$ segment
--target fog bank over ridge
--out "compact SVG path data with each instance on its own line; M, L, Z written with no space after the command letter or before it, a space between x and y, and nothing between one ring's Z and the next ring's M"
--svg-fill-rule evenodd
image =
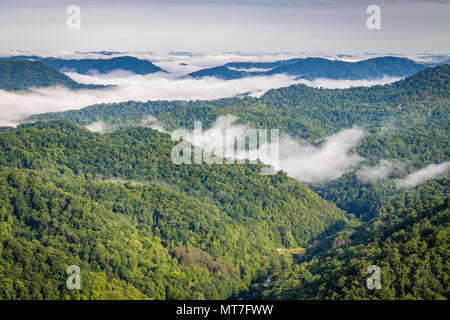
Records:
M317 78L313 80L297 79L297 77L280 74L230 80L223 80L212 77L205 77L196 79L184 77L188 73L202 69L221 65L231 62L270 62L295 58L316 57L352 62L383 56L382 54L363 53L353 54L303 53L245 53L237 52L215 53L175 52L164 53L154 52L118 52L28 51L1 51L0 56L28 55L26 56L55 57L69 59L108 59L126 55L148 60L167 71L144 75L138 75L128 71L118 70L105 74L100 74L94 70L87 75L70 72L64 73L78 83L89 84L115 85L107 89L73 90L58 87L42 88L31 88L27 91L7 92L0 89L0 125L15 126L28 116L41 113L80 109L90 105L102 103L117 103L126 101L171 100L207 100L245 95L259 97L269 90L296 84L303 84L314 87L333 88L343 89L358 86L370 86L390 83L402 79L397 77L386 77L368 80L335 80L323 78ZM445 59L445 55L436 56L423 54L424 55L399 55L421 62L430 62Z
M231 80L223 80L212 77L207 77L196 79L182 77L187 73L204 68L220 65L228 62L247 61L274 61L302 56L302 54L253 54L231 53L216 54L212 53L183 53L129 53L129 55L149 60L170 73L158 72L146 75L137 75L131 72L117 70L107 74L100 74L94 70L88 76L72 72L64 73L77 82L110 85L116 85L106 89L92 90L71 90L59 87L41 88L32 88L27 91L11 92L0 90L0 125L15 126L28 116L41 113L80 109L90 105L101 103L115 103L133 100L137 101L160 100L192 100L201 99L205 100L232 97L242 94L258 97L269 90L300 83L315 87L334 88L348 88L354 86L369 86L389 83L400 79L387 77L374 80L342 80L316 79L311 81L302 79L296 80L294 76L280 74L269 76L261 76ZM90 58L103 59L125 55L121 53L83 53L66 51L54 52L31 52L13 51L11 52L0 52L3 56L12 55L27 55L50 56L72 59ZM334 56L334 58L351 59L347 56ZM352 59L361 59L360 55ZM373 56L364 55L367 59Z

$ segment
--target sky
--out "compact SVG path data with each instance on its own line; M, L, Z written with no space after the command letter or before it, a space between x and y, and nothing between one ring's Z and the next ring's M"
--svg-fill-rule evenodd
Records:
M194 1L182 0L151 1L135 0L122 1L108 0L92 1L82 0L0 0L0 50L43 50L98 51L102 50L121 51L167 51L220 52L322 52L345 53L365 52L388 53L450 53L450 3L446 0L392 0L388 1L370 0L234 0L228 1L198 0ZM366 10L369 5L378 5L381 11L381 30L369 30L365 24L369 15ZM70 15L65 11L70 4L79 6L81 14L81 29L69 30L66 23Z

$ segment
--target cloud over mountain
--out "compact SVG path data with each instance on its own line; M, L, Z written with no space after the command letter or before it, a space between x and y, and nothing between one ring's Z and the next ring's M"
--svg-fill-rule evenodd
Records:
M191 131L187 140L195 145L202 146L204 150L236 159L258 159L262 162L274 166L276 170L284 170L290 176L300 181L313 184L336 179L360 163L362 159L359 155L350 151L360 142L365 132L357 127L342 130L330 136L324 138L320 143L313 145L303 140L296 139L284 134L280 137L278 147L274 148L274 142L260 145L256 148L248 150L236 150L228 146L227 133L231 136L244 136L248 127L244 125L235 125L237 118L230 116L222 116L217 118L210 128L201 132ZM279 149L279 159L272 157L270 151Z
M412 188L427 180L437 177L447 172L450 168L450 161L448 161L438 164L431 164L425 167L410 174L403 179L398 179L397 182L400 187L405 188Z

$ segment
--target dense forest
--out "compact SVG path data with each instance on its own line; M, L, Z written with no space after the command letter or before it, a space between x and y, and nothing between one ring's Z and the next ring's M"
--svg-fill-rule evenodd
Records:
M374 79L386 77L406 77L426 68L426 65L420 64L408 59L388 56L364 60L356 62L347 62L339 60L333 60L321 58L299 58L287 60L271 62L232 62L224 65L197 71L187 75L196 78L208 76L213 76L220 79L228 80L254 76L268 76L278 74L285 74L298 77L298 79L302 79L313 80L318 78L335 79L349 79L353 80L366 79Z
M395 83L367 88L325 89L297 85L268 91L260 98L243 97L204 101L157 101L94 105L80 110L36 115L29 118L16 128L0 127L0 299L267 299L449 299L449 173L407 189L399 187L397 180L431 164L439 164L450 160L449 135L449 64L426 69ZM364 130L363 139L353 149L362 159L360 164L337 179L317 184L305 185L280 171L270 176L261 175L262 163L234 165L175 165L170 158L175 143L169 135L143 126L143 118L156 117L168 132L181 127L192 129L194 120L202 120L206 129L221 115L235 115L240 123L255 128L278 128L284 133L317 147L331 134L356 126ZM392 163L397 167L384 178L371 181L361 179L357 171L384 161ZM75 264L81 268L82 286L80 290L68 290L66 267ZM379 265L381 273L381 290L371 290L366 287L368 265ZM100 121L114 129L104 133L91 132L84 127Z
M11 91L26 90L32 87L43 87L60 86L72 89L94 89L103 88L106 87L102 85L84 84L78 83L73 80L64 74L54 69L39 61L15 60L0 59L0 89Z
M265 277L268 273L292 262L289 257L278 252L277 248L295 249L300 248L344 227L350 220L336 206L322 199L306 186L282 173L272 176L261 176L261 164L251 165L175 166L169 157L174 144L169 136L146 128L133 128L106 135L95 133L64 120L26 125L0 133L0 180L1 196L0 297L8 299L81 298L211 299L236 297L247 292L250 284ZM80 266L84 280L82 290L74 292L65 287L65 268L72 264Z
M355 151L365 159L359 167L374 165L383 160L388 161L399 167L385 179L373 181L363 181L353 172L345 173L340 179L310 186L323 197L335 203L342 209L368 219L373 216L383 203L398 192L395 180L430 164L437 164L450 159L449 136L449 126L450 68L449 64L428 68L405 79L388 85L345 89L318 89L302 85L295 85L285 88L270 90L260 98L233 98L208 101L165 101L131 102L95 105L80 110L32 116L27 121L58 119L67 119L83 125L101 121L116 128L124 128L138 124L149 115L156 117L169 131L182 127L192 129L194 120L202 120L204 128L210 126L221 115L235 115L241 122L255 128L278 128L283 132L300 139L304 139L314 144L320 144L322 139L340 130L357 125L365 130L365 135Z
M450 245L450 181L448 176L444 178L433 180L388 202L380 208L373 219L355 228L348 228L326 239L298 258L298 262L293 268L287 269L273 275L273 281L270 287L263 290L254 290L254 298L289 299L449 299ZM381 272L381 288L377 290L367 290L366 279L370 276L365 272L369 265L377 265Z

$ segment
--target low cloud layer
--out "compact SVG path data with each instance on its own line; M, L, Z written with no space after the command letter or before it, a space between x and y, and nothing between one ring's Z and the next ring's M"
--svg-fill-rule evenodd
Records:
M79 52L63 50L53 51L32 51L10 50L1 50L0 56L28 55L30 56L34 55L42 57L54 57L66 59L103 59L124 56L126 55L142 59L148 60L165 70L178 75L182 75L197 71L201 69L214 67L226 64L232 62L271 62L296 58L304 58L311 57L324 58L349 62L355 62L377 57L386 56L386 54L380 53L370 53L366 52L347 54L336 54L321 52L301 52L269 53L221 52L160 52L156 51L150 52L115 52L111 53L91 52ZM390 53L389 55L408 58L416 61L420 63L433 63L443 61L448 59L450 55L412 54L398 54Z
M33 114L78 109L91 105L101 103L114 103L133 100L137 101L160 100L181 100L212 99L228 97L232 97L240 93L261 90L263 92L273 88L288 86L292 83L293 79L282 75L270 77L262 77L225 81L214 78L192 79L173 79L155 76L143 76L135 75L112 78L99 77L94 81L93 77L79 75L76 80L90 78L85 82L96 83L104 83L117 84L117 87L95 90L72 90L60 87L42 88L34 88L27 92L8 92L0 89L0 125L6 125L15 126L26 117Z
M85 126L89 130L93 132L104 133L110 133L122 129L128 125L121 125L114 123L106 123L102 121L98 121ZM167 133L160 121L153 116L149 115L141 119L141 120L138 124L140 126L146 127L160 132Z
M140 125L146 127L150 128L157 131L165 133L167 132L164 128L161 122L156 118L150 115L141 120Z
M31 51L9 50L7 51L0 51L0 57L22 55L48 57L53 57L65 59L106 59L123 56L131 56L140 59L148 60L173 75L180 76L206 68L216 67L231 62L270 62L308 56L324 56L316 53L307 54L305 53L247 53L235 52L217 53L211 52L207 53L203 52L119 52L106 54L98 52L90 52L56 51Z
M60 87L44 88L33 88L28 91L14 92L0 91L0 125L16 125L27 116L40 113L78 109L91 105L101 103L114 103L126 101L213 99L231 97L245 93L258 98L268 90L300 83L315 87L334 88L345 88L357 86L369 86L389 83L399 78L384 78L376 80L341 80L319 79L309 81L285 75L264 76L231 80L223 80L212 77L197 79L183 78L185 74L202 69L239 61L258 62L269 62L297 57L320 56L332 59L356 60L373 57L368 55L339 56L301 53L297 54L281 53L276 54L266 53L259 54L227 53L192 53L188 52L174 53L153 53L149 52L135 53L113 53L106 55L98 52L86 53L65 51L35 52L8 51L0 52L0 56L21 55L36 55L44 57L50 56L71 59L94 58L109 58L127 55L149 60L170 73L159 72L147 75L137 75L133 73L119 70L106 74L100 75L94 71L89 75L83 75L71 72L65 73L79 83L111 84L116 86L108 89L90 90L72 90Z
M104 75L82 75L74 73L66 73L72 78L80 83L112 84L117 86L111 88L91 90L73 90L61 87L41 88L33 88L28 91L12 92L0 90L0 125L15 126L29 115L50 112L78 109L91 105L101 103L115 103L132 100L137 101L160 100L179 100L212 99L232 97L242 93L248 93L252 96L259 97L268 90L288 86L292 84L301 83L317 87L336 88L387 83L396 79L383 79L370 81L360 80L353 81L349 80L338 80L318 79L313 81L301 80L296 80L292 77L284 75L264 76L231 80L226 81L211 77L207 77L199 79L183 78L175 78L171 75L160 73L144 76L122 71L118 71Z
M403 179L398 179L397 182L400 187L405 188L412 188L428 180L439 176L449 171L450 167L450 161L447 161L440 164L435 165L435 164L428 165L428 166L412 173L407 176Z
M360 163L363 159L357 154L349 151L358 144L362 138L364 134L363 130L357 127L350 129L345 129L325 138L323 142L318 146L311 145L304 141L295 140L289 137L284 137L280 142L280 168L287 172L291 176L303 182L310 183L319 183L338 178Z
M361 179L364 181L374 181L384 179L394 170L395 166L392 162L385 160L381 160L378 164L372 167L364 167L357 171L356 170L356 175Z
M104 122L100 121L99 122L91 123L91 124L86 126L87 129L93 132L105 133L108 131L108 127Z
M306 141L292 138L288 135L281 135L278 146L274 149L274 143L260 144L258 148L252 148L248 150L237 149L228 145L234 145L234 140L227 140L225 135L238 136L244 136L250 128L245 125L237 125L235 116L219 116L209 129L199 131L191 130L187 140L194 145L201 146L205 151L237 160L242 159L259 160L264 163L273 166L275 170L284 170L289 176L305 183L316 184L338 179L344 174L353 171L364 159L351 149L357 146L365 134L363 130L357 127L342 130L325 138L317 144L313 145ZM437 165L433 164L410 174L403 179L396 179L398 186L405 189L414 187L428 180L442 175L450 170L450 160ZM392 162L385 160L381 160L374 166L361 168L355 172L359 179L369 182L387 178L389 174L402 167L402 164ZM147 116L138 124L163 132L167 132L159 120L152 116ZM92 131L105 133L116 130L115 126L100 122L95 122L86 127ZM271 150L278 150L279 157L274 162L274 158L270 156ZM176 133L171 133L174 138ZM256 130L257 134L261 133Z
M279 161L275 161L273 157L265 155L270 155L270 151L266 150L273 150L273 143L261 144L258 149L253 149L245 151L231 152L225 152L226 142L225 135L229 133L232 135L244 135L245 130L250 129L245 126L233 124L237 118L230 116L222 116L215 121L211 128L203 131L200 138L192 130L189 141L195 145L202 146L206 151L221 150L225 150L219 154L238 159L258 159L262 162L273 166L277 170L284 170L290 176L302 182L314 184L336 179L356 166L361 162L362 158L358 154L350 152L360 141L364 134L363 130L357 127L340 131L324 139L317 145L312 145L306 141L293 138L287 135L282 135L279 140ZM198 144L199 140L204 143Z

